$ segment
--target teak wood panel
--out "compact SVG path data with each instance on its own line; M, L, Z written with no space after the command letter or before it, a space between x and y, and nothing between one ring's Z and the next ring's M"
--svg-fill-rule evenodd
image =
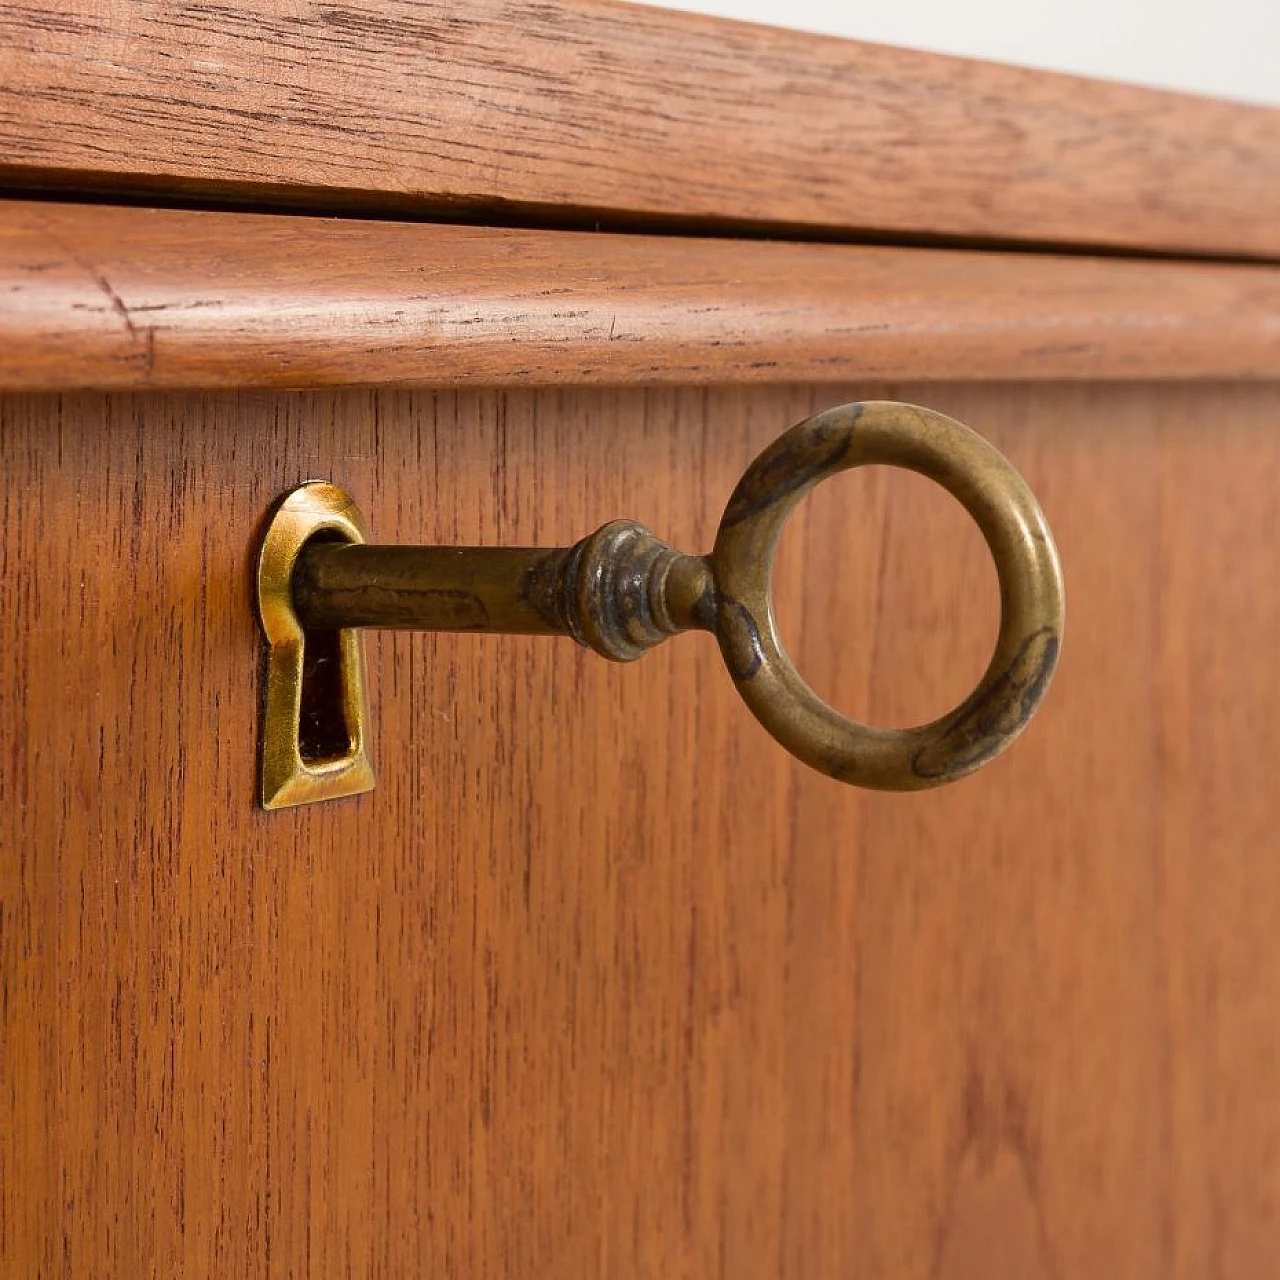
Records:
M433 386L594 383L830 382L858 378L974 379L1280 377L1280 267L555 232L8 201L0 210L0 389L186 388L379 384Z
M5 184L293 203L548 219L558 224L646 219L799 228L830 235L883 234L1040 243L1051 242L1280 258L1280 111L595 0L357 0L347 3L12 0L0 8L0 180Z
M1262 1277L1274 1274L1280 1194L1280 880L1274 862L1280 818L1280 593L1276 589L1280 387L855 387L838 394L915 398L961 417L1001 445L1041 496L1066 564L1070 616L1061 668L1042 715L1010 754L959 786L909 797L854 793L790 763L738 703L709 640L682 638L630 668L613 667L563 641L371 636L376 791L352 802L266 815L252 805L260 653L248 589L249 537L272 497L304 477L330 473L358 494L380 539L562 541L626 513L690 548L704 542L739 469L778 429L834 396L805 390L26 396L3 400L0 684L0 1258L10 1276L509 1276ZM979 674L994 627L993 574L962 515L923 482L871 472L820 489L784 540L780 600L802 669L843 707L887 724L936 712Z

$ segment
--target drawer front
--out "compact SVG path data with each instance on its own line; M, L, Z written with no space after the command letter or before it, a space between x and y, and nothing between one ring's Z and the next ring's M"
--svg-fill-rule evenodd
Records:
M1280 820L1280 594L1275 588L1280 389L1274 386L898 386L795 389L12 395L0 402L5 476L0 665L0 983L0 1255L13 1275L1179 1276L1268 1274L1280 1192L1280 879L1272 863ZM968 422L1007 453L1042 500L1067 569L1068 626L1059 673L1042 713L1013 751L962 784L908 797L855 792L789 760L742 708L708 637L683 638L621 669L551 639L377 634L367 638L376 790L355 799L269 814L254 805L262 655L249 586L251 546L272 498L307 477L330 476L358 496L378 541L565 543L622 514L687 547L705 546L742 466L782 428L827 403L886 396L928 404ZM977 530L926 481L873 471L835 480L808 500L785 537L776 581L787 643L818 692L876 724L914 723L952 705L981 674L997 624L994 574Z

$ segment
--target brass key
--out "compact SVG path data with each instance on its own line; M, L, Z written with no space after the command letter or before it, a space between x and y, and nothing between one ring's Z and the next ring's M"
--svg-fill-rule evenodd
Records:
M671 636L693 628L715 633L729 674L752 712L784 748L819 771L856 786L911 791L955 781L994 758L1024 729L1045 695L1059 654L1064 618L1063 582L1057 552L1040 507L1024 481L997 449L942 413L895 402L867 402L827 410L788 430L750 465L728 501L711 554L693 557L676 551L639 524L619 519L565 549L368 545L355 503L333 484L306 484L283 498L267 533L259 560L259 607L270 650L263 742L263 804L271 808L365 790L373 784L365 744L363 678L356 628L386 628L566 635L614 661L631 661ZM927 475L955 496L975 519L992 553L1000 581L1001 621L994 653L981 682L958 707L928 724L908 729L880 729L850 720L823 702L796 671L779 638L770 592L775 548L788 516L815 485L838 472L868 464L891 464ZM336 728L305 724L307 682L325 678L340 690Z

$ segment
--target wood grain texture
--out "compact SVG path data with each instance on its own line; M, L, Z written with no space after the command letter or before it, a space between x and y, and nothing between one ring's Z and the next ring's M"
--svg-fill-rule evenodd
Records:
M8 183L310 202L332 209L357 204L494 218L509 214L566 220L659 218L807 228L827 234L872 233L1025 242L1055 242L1280 258L1280 111L592 0L480 0L461 7L437 0L281 4L279 0L238 0L234 5L183 0L12 0L0 9L0 173Z
M543 232L0 201L0 387L11 389L482 384L832 382L853 377L972 378L1280 377L1280 268L965 252Z
M1280 387L860 386L832 389L30 396L3 401L4 531L0 546L0 1259L11 1276L323 1276L932 1277L1270 1277L1280 1186L1280 881L1272 865L1280 819L1280 595L1276 591ZM925 401L987 433L1027 475L1063 549L1070 612L1062 665L1044 712L1014 750L968 782L915 797L855 793L792 764L741 708L709 640L686 637L621 670L557 640L389 635L369 639L378 790L315 810L262 814L253 805L260 650L248 590L249 535L274 495L306 476L329 473L359 495L379 538L555 543L624 512L691 548L707 542L731 481L779 427L830 401L878 394ZM994 628L994 581L978 533L924 481L872 471L821 488L783 539L778 598L790 647L820 693L880 724L916 720L952 702L980 672Z

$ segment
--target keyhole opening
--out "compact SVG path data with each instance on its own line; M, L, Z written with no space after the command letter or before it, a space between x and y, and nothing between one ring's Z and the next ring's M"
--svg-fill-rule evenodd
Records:
M345 669L340 630L304 629L298 741L299 755L304 763L313 766L349 758L355 747L345 694L349 681ZM342 536L326 531L318 534L305 544L344 542Z

